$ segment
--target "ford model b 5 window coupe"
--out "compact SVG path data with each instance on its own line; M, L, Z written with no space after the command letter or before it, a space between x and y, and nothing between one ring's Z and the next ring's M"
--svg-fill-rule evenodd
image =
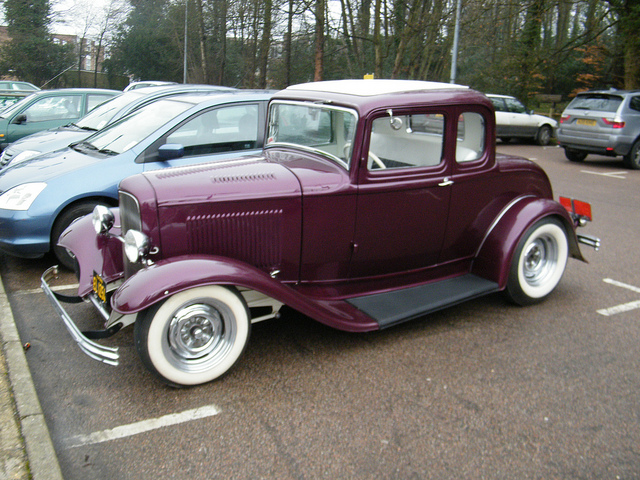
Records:
M524 305L540 302L553 291L563 274L569 256L583 260L578 243L599 247L598 238L576 234L576 228L591 219L590 204L567 198L554 202L550 182L541 168L524 158L495 155L495 117L491 102L483 95L461 86L417 81L345 80L297 85L276 94L270 102L264 151L259 155L139 174L121 181L118 210L99 207L65 231L59 242L76 256L80 298L94 304L106 319L102 330L82 333L60 304L62 297L49 288L57 273L55 266L43 274L43 287L80 347L92 357L110 364L118 364L118 349L101 345L93 339L111 334L133 323L136 348L148 369L170 385L191 385L211 381L228 371L240 357L248 339L251 323L275 316L284 304L322 323L345 331L362 332L384 328L490 292L504 291L512 301Z

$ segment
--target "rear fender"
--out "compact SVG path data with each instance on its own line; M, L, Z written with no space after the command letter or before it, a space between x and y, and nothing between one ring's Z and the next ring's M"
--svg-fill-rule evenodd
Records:
M554 200L535 197L520 197L509 204L497 218L485 237L472 266L472 273L484 278L498 283L501 289L506 287L512 260L514 253L521 238L533 224L546 217L554 217L561 221L565 228L567 235L570 257L585 261L581 253L572 220L564 207Z
M205 285L227 285L256 291L288 306L312 318L335 328L350 331L368 331L378 329L377 323L343 301L331 301L310 298L298 292L291 286L282 283L263 271L243 262L220 256L197 255L199 256L183 256L161 261L154 265L139 271L123 283L110 300L114 310L125 315L137 313L179 292L192 288Z

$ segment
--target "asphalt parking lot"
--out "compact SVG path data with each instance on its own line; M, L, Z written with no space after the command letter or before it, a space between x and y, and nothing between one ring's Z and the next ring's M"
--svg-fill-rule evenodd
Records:
M498 144L498 151L521 154L539 163L549 174L555 193L592 202L595 221L582 231L602 238L603 248L598 252L582 247L588 265L571 259L560 285L546 303L526 308L510 305L499 295L488 296L385 331L356 335L332 330L289 310L279 319L254 325L248 348L238 365L221 380L195 388L173 389L161 384L144 369L136 354L130 329L102 343L120 346L121 366L114 368L89 359L74 344L39 288L40 274L54 262L52 258L28 261L1 256L0 271L21 341L32 345L25 353L64 479L149 479L153 478L228 479L404 479L415 478L452 479L640 479L640 260L637 254L640 194L640 171L625 170L620 161L592 156L583 164L568 163L559 148ZM98 320L89 305L76 305L70 312L87 328ZM70 274L60 278L60 287L75 283Z

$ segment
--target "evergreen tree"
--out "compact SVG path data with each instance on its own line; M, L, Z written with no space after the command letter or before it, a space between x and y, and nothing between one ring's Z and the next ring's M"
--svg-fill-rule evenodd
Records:
M3 45L0 54L0 74L9 75L39 85L43 84L57 75L73 64L71 45L60 45L55 43L49 32L50 18L50 5L48 0L5 0L3 3L10 41Z

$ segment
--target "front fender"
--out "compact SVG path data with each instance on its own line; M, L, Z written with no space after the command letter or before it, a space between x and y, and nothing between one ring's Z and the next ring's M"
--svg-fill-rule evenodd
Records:
M513 256L519 242L522 237L530 227L538 221L546 217L554 217L562 221L567 234L570 255L574 258L585 261L581 253L572 220L564 207L554 200L530 196L517 198L504 209L494 223L485 237L473 263L472 273L497 283L502 290L506 286Z
M111 300L111 307L120 314L135 314L177 293L194 287L206 285L231 285L257 291L329 326L348 331L370 331L380 328L376 322L345 302L310 298L298 292L294 288L275 279L263 271L243 262L220 256L200 255L196 256L182 256L160 261L156 264L140 271L125 281L114 294Z
M122 243L117 237L120 233L118 208L111 208L115 221L115 225L108 236L96 234L92 222L91 214L74 221L60 236L58 244L70 250L76 258L79 270L78 275L79 282L78 295L83 297L92 291L93 273L99 273L107 284L123 277L123 254Z

